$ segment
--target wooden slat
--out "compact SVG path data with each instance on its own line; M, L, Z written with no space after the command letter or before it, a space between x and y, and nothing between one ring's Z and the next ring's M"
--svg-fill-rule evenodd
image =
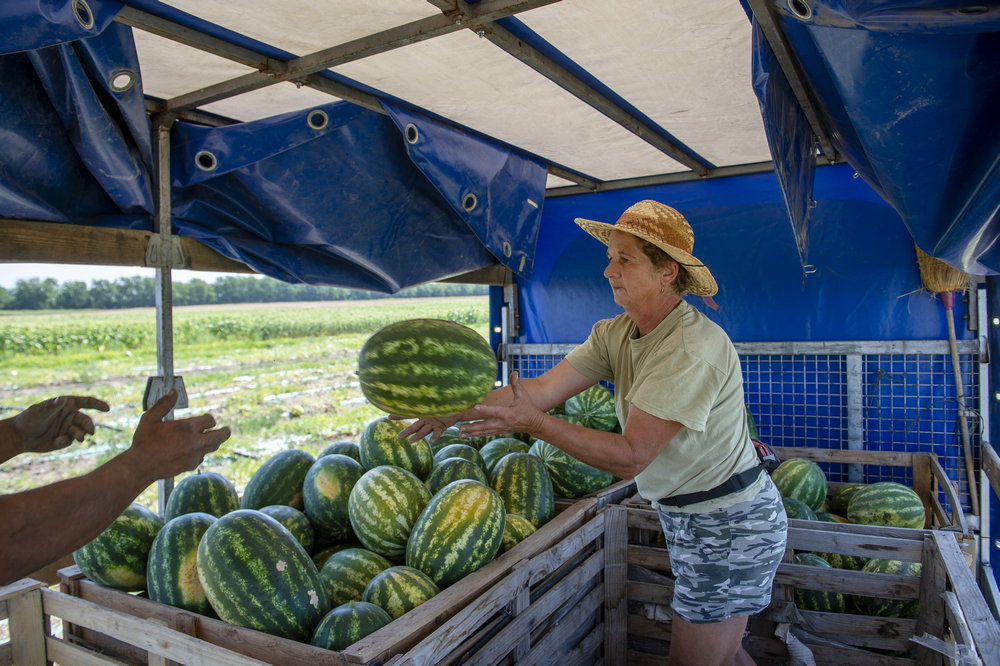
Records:
M0 666L12 666L13 663L12 650L11 644L9 642L0 644Z
M932 545L932 539L928 536L925 540L924 555L922 559L921 570L920 610L914 635L923 636L927 634L940 638L944 638L944 623L945 619L942 595L946 589L947 581L947 572L943 561ZM938 663L937 656L925 646L917 644L917 663L923 666Z
M984 664L1000 664L1000 625L993 616L958 546L956 538L953 534L935 531L931 533L932 543L944 565L951 588L959 602L966 621L975 638L976 648Z
M920 595L921 578L917 576L907 576L821 567L799 564L783 563L779 566L775 579L775 585L788 584L798 588L822 591L840 592L848 594L856 594L891 599L917 599Z
M42 583L35 583L35 586L7 599L8 609L9 634L12 638L12 656L14 664L45 664L45 637L47 632L42 610L42 602L41 595L44 589Z
M824 462L854 464L866 464L886 466L899 466L908 467L912 466L912 453L889 452L884 451L850 450L827 449L807 447L786 447L776 446L772 448L781 461L790 458L803 458L817 462Z
M123 663L99 653L50 636L46 638L47 658L51 662L76 666L98 666L119 665Z
M1000 499L1000 457L990 444L985 444L980 447L982 468L992 489L995 496Z
M668 585L662 585L651 583L635 581L630 580L627 587L628 593L628 601L666 605L671 600L674 588L672 584Z
M559 653L564 644L561 642L577 628L601 608L603 601L603 591L600 587L596 587L581 600L574 609L549 629L547 633L537 640L531 651L524 656L520 663L530 664L541 663L548 656ZM583 641L569 654L574 654L578 651L585 655L593 655L594 651L599 649L606 632L603 623L594 627ZM609 663L619 663L613 661Z
M423 603L416 612L405 614L393 622L352 645L341 653L346 661L354 663L371 663L388 660L395 654L404 652L417 644L431 632L477 599L487 590L510 574L518 563L544 552L564 537L574 533L596 514L596 500L590 498L576 501L531 535L492 562Z
M521 637L530 636L532 629L565 604L581 588L586 587L587 583L599 576L604 564L604 553L600 550L579 566L546 593L535 601L492 638L488 644L469 658L468 663L472 666L483 666L496 663L506 654L515 649ZM413 663L436 663L433 661L422 662L418 660ZM519 658L515 663L523 663Z
M788 531L788 547L800 551L826 552L860 556L871 558L895 559L913 562L921 561L923 546L921 541L842 530L835 530L824 528L828 524L814 521L801 521L809 527L794 527Z
M948 477L937 456L928 454L930 472L947 497L951 510L950 520L941 520L942 526L950 524L954 527L961 530L962 534L970 534L971 530L962 507L961 499L955 485ZM940 505L936 491L932 495L935 502Z
M604 658L611 663L623 663L627 649L625 625L628 605L627 594L627 508L620 506L609 506L605 512L604 555L605 559L604 582L604 623L605 627L604 646Z
M114 266L146 266L146 246L154 232L134 229L116 229L73 224L4 219L0 223L0 263L11 262L105 265ZM242 263L229 259L191 238L179 236L185 259L185 265L173 267L191 270L244 273L254 273L252 269Z
M267 663L188 636L182 633L130 615L108 609L93 603L48 590L42 590L44 612L63 619L81 627L87 627L113 636L154 654L161 655L182 663L201 666L218 665L246 666L255 665L263 666Z

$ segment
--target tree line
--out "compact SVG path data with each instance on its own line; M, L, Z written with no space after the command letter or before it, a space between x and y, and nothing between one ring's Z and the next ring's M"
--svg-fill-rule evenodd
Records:
M487 294L487 286L449 283L430 283L405 289L391 295L372 291L325 286L287 283L273 278L242 276L217 277L212 283L199 279L173 283L173 305L190 305L340 300L362 300L395 297L449 297ZM135 276L108 280L94 280L89 287L84 281L59 282L53 278L34 278L18 280L12 289L0 288L0 310L97 309L149 307L154 305L154 277Z

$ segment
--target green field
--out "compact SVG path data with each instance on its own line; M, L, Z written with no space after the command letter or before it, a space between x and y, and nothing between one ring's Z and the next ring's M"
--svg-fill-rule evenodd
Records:
M466 297L446 299L407 299L177 308L174 312L175 375L183 376L191 407L176 412L176 417L211 412L219 424L231 427L234 436L206 460L202 469L223 473L241 488L266 457L283 448L299 448L316 454L329 443L343 439L355 441L366 423L383 414L363 400L355 377L358 350L371 333L390 322L417 317L446 318L472 327L486 337L488 326L487 298ZM0 466L0 493L16 492L88 471L127 447L139 417L146 378L157 373L154 312L150 309L131 311L89 311L6 314L0 321L0 418L45 398L68 394L96 395L112 405L111 413L96 413L97 434L84 442L50 454L24 454ZM155 507L155 487L142 494L140 502Z

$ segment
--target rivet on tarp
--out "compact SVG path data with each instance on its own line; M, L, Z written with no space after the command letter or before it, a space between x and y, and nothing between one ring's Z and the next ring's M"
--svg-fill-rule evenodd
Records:
M326 128L329 123L329 116L325 111L316 109L309 112L307 116L307 123L309 127L317 131Z
M405 126L404 133L407 142L411 144L415 144L419 139L419 132L417 128L414 124L410 123Z
M530 206L535 209L539 208L539 204L531 198L527 198L529 199L526 199L526 203Z
M478 201L476 195L471 193L467 193L463 199L462 204L463 209L467 212L471 212L477 207Z
M119 69L112 73L109 81L109 85L112 91L118 93L126 92L134 86L136 79L135 73L129 69Z
M88 3L84 0L74 0L72 7L73 9L74 15L82 27L89 30L95 27L94 15Z
M195 164L198 169L208 172L213 171L218 167L218 161L215 155L211 152L203 150L197 152L195 156Z
M804 21L810 20L813 14L811 6L804 0L787 0L787 5L792 14L797 18Z
M505 257L507 258L511 257L512 253L512 247L508 241L504 241L502 245L502 250Z

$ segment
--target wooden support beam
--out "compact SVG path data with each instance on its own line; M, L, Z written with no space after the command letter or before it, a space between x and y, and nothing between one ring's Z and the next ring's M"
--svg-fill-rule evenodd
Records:
M154 232L142 230L105 228L81 225L21 220L0 219L0 263L45 263L120 266L150 266L146 258L147 247ZM252 269L244 264L225 257L195 240L187 237L178 237L183 254L183 265L170 266L176 269L240 273L255 273Z

